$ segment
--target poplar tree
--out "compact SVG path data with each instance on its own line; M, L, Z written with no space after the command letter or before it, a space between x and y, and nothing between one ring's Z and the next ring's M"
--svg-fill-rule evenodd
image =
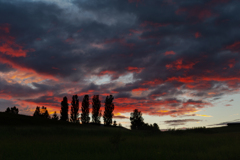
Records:
M63 101L61 103L61 108L60 113L61 115L60 120L64 121L68 121L68 100L66 96L64 98L63 96Z
M101 112L100 108L101 106L101 101L99 99L99 95L94 95L92 99L92 122L96 124L100 124Z
M87 95L85 95L82 102L82 105L81 110L82 108L81 118L82 124L88 124L90 120L89 113L89 96Z
M113 113L114 107L113 100L115 98L111 95L109 96L107 96L105 102L105 109L103 118L104 120L104 124L107 125L111 125L112 123L112 118L114 114Z
M77 95L73 95L72 98L71 106L72 104L71 109L71 116L70 121L74 123L77 123L78 122L78 118L79 104L79 100Z

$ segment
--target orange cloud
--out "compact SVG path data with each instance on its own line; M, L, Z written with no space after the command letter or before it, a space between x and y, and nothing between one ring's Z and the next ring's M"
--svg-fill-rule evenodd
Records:
M165 91L164 93L158 94L154 94L149 97L154 100L158 97L159 97L163 96L167 94Z
M199 108L203 108L205 106L213 105L210 103L198 101L193 101L183 102L175 100L170 100L156 101L150 100L152 101L146 100L138 100L130 98L119 98L115 100L114 99L115 108L114 112L121 112L119 113L127 112L131 112L136 108L143 112L141 113L146 113L150 115L155 115L160 116L169 115L173 117L174 117L191 113L199 111L198 107ZM177 108L175 107L178 106Z
M195 38L198 38L202 35L198 32L195 33Z
M226 49L236 52L237 50L237 52L240 51L240 41L238 41L230 45L226 46Z
M229 68L233 68L235 66L236 62L236 60L235 59L231 59L228 61L229 65L228 63Z
M74 39L73 38L69 38L64 41L68 43L74 42Z
M186 84L186 87L190 89L207 89L211 87L211 84L209 82L201 81L202 82L197 81L196 83L188 84Z
M157 79L156 79L152 81L146 81L141 84L144 85L152 85L153 86L158 85L163 83L163 80Z
M47 79L51 79L55 81L57 81L59 80L55 77L51 75L43 74L39 75L41 74L39 74L34 70L30 68L28 68L24 66L19 65L16 63L8 59L4 58L0 56L0 61L1 63L10 65L11 67L17 69L21 72L28 72L28 73L30 72L31 74L36 76L37 77L41 77Z
M167 51L163 54L166 55L174 55L177 54L173 51Z
M168 69L172 69L172 68L177 70L184 69L192 69L195 64L199 62L190 62L186 64L183 64L183 59L179 59L174 62L170 64L167 64L166 67Z
M133 89L132 92L145 91L149 89L147 88L136 88L138 89Z
M2 41L1 45L0 46L0 52L3 54L8 55L12 57L26 57L27 53L27 52L31 52L36 51L33 49L23 50L23 46L20 45L15 42L15 37L13 37L7 34L10 32L10 26L9 24L5 24L1 26L0 25L0 30L2 30L6 33L0 36L0 41Z
M188 83L195 82L193 78L194 77L188 76L190 77L172 77L167 79L167 81L177 81L185 83Z
M5 33L9 33L10 31L10 24L6 23L7 24L2 24L0 27L0 31L4 31Z
M196 116L209 117L213 117L209 115L204 115L196 114Z
M132 72L141 73L143 69L146 69L144 68L132 67L130 66L126 68L127 70Z

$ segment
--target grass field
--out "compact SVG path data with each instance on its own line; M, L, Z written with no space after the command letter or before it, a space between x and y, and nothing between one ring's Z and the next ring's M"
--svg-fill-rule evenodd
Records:
M189 160L208 160L212 159L223 160L230 160L239 159L240 155L240 130L238 127L230 128L226 127L214 129L209 129L200 133L194 132L168 132L160 133L143 131L145 132L130 131L123 128L106 127L91 125L77 125L44 119L44 120L26 116L4 114L6 113L0 113L0 160L49 160L58 159L60 160L77 159L96 160L94 159L105 160L159 160L159 159L163 160L167 159L172 160L178 159Z

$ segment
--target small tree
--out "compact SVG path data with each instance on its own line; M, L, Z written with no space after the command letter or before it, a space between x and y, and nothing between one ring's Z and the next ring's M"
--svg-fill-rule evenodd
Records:
M101 105L101 101L99 99L99 95L94 95L92 99L92 122L98 124L100 124L101 113L100 109Z
M59 118L56 112L56 110L52 116L52 119L55 120L59 120Z
M116 127L117 125L116 121L114 121L113 126Z
M156 131L160 131L159 127L155 122L153 125L153 130Z
M141 129L144 125L144 121L143 123L144 119L142 118L142 114L139 110L138 112L138 109L135 109L133 113L131 113L130 122L131 120L131 127L132 131L134 129Z
M88 124L90 120L89 113L89 96L87 95L85 95L82 102L82 108L81 106L82 111L81 118L82 124Z
M35 117L41 117L40 109L41 108L37 106L33 115Z
M61 103L61 109L60 113L61 115L60 120L64 121L68 121L68 100L66 96L64 98L63 96L63 101Z
M78 116L79 104L79 100L77 95L73 95L71 105L72 105L71 108L71 116L70 121L74 123L77 123L78 121Z
M41 117L50 119L50 116L48 112L47 107L42 106L41 110L40 108Z
M18 114L19 111L17 107L15 106L13 107L11 107L11 109L8 107L5 112L8 113Z
M107 96L105 102L105 109L103 118L104 120L104 124L107 125L111 125L112 123L112 118L114 114L113 113L114 107L113 100L115 98L111 95L109 96Z
M11 111L9 107L8 107L5 112L7 113L11 113Z
M37 117L50 118L50 116L46 107L42 106L42 108L41 108L37 106L33 115L33 116Z

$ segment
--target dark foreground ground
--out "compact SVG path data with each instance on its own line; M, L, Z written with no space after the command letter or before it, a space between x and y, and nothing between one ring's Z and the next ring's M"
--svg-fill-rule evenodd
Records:
M0 113L0 160L69 160L73 159L98 160L169 160L212 160L239 160L240 154L240 127L224 127L212 129L203 129L187 131L174 131L161 133L157 132L140 132L132 131L122 128L107 127L91 125L77 125L50 120L19 115L13 115L4 113Z

